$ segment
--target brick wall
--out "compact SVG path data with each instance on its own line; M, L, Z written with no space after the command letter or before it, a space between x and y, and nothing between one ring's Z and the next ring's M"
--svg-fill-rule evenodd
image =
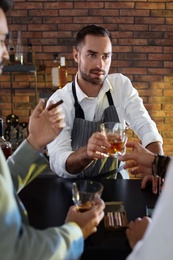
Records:
M108 29L112 32L113 40L113 56L111 72L120 72L128 76L144 101L145 105L163 137L165 154L173 155L173 132L172 128L173 118L172 114L173 104L173 7L172 0L151 0L125 1L121 0L113 1L82 0L76 1L26 0L15 0L14 8L8 15L9 28L13 33L14 38L16 39L18 30L22 30L22 37L25 50L29 40L32 43L36 58L36 63L46 65L47 78L45 86L43 71L38 72L38 94L43 91L51 90L51 69L53 58L53 53L58 53L59 57L63 54L66 58L66 63L68 67L68 80L71 81L76 71L76 66L73 60L72 53L72 48L76 32L83 26L92 23L100 24ZM34 78L32 74L17 73L13 75L14 84L13 85L13 113L19 116L19 121L28 121L28 118L35 104L35 99ZM4 73L0 78L0 114L4 119L12 112L10 90L10 74ZM138 139L131 133L130 138Z

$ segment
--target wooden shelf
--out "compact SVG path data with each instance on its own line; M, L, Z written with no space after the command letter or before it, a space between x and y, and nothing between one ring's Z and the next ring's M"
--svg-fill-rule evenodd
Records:
M10 73L15 72L25 72L25 73L29 72L33 73L31 72L36 72L37 70L37 66L30 64L32 65L23 65L18 64L14 65L8 65L3 68L3 72L12 72Z

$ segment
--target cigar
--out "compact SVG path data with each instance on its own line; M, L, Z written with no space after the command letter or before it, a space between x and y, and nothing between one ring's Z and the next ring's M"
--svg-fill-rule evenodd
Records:
M107 214L107 212L104 217L104 225L107 229L109 226L109 218Z
M47 109L49 111L63 103L63 100L59 100L59 101L53 104L50 104Z
M128 226L127 225L126 221L125 212L120 212L121 215L122 225L124 227Z
M108 212L109 223L109 227L110 226L114 227L114 222L113 213L112 212Z
M122 225L121 213L119 212L117 212L118 218L118 222L119 226L123 226Z

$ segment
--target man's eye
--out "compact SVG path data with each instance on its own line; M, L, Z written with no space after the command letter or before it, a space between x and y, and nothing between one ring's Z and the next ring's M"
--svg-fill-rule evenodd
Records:
M92 58L96 56L96 54L91 53L89 54L87 55Z
M104 57L102 58L106 59L110 59L111 55L104 55Z

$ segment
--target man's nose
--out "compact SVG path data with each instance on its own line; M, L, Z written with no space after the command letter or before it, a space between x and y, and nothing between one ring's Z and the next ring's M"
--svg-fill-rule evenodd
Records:
M96 65L100 68L104 67L103 66L103 61L102 57L98 57L96 63Z

